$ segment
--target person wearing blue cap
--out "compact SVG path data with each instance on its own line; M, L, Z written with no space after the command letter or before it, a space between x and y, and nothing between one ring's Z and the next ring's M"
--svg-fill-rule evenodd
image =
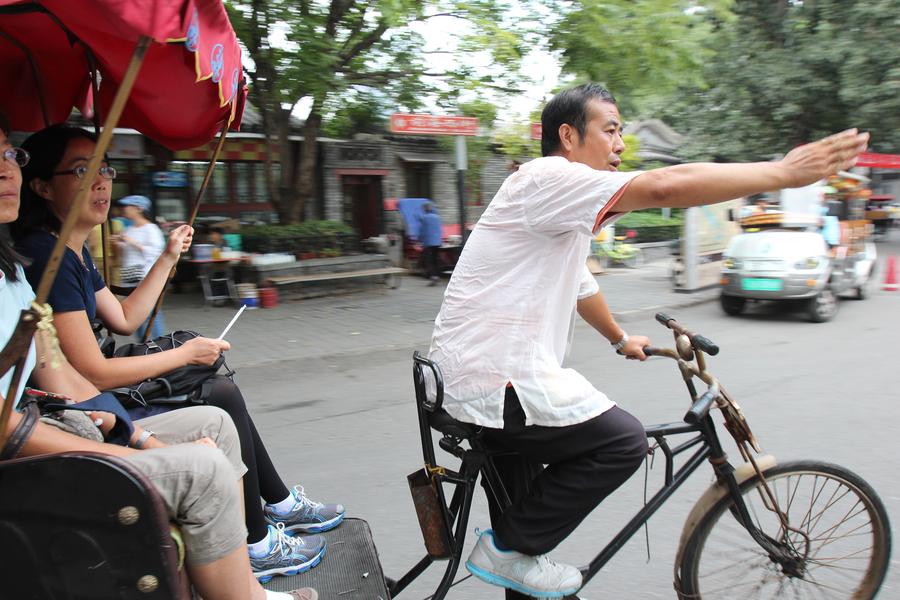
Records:
M118 203L123 208L123 216L129 220L131 224L125 231L111 238L121 252L121 263L120 280L123 287L136 287L144 278L166 247L166 241L163 232L151 219L151 202L149 198L139 195L131 195L120 199ZM165 327L161 310L157 315L151 332L150 340L165 335ZM136 335L142 341L147 323L146 322L138 328Z

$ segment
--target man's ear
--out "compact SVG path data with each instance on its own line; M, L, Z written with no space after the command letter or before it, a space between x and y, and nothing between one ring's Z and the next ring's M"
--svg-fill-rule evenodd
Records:
M561 149L567 153L574 149L578 142L578 131L572 126L563 122L560 126L558 131Z

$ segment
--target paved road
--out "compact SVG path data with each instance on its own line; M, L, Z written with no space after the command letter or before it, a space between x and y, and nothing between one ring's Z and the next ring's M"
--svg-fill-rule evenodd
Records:
M425 348L443 292L411 277L396 291L376 289L368 293L287 303L274 310L247 311L228 337L234 346L229 359L260 429L288 482L302 482L315 498L346 503L351 514L369 520L388 576L398 577L425 553L404 476L422 465L410 375L412 349ZM666 332L652 320L652 313L661 306L723 347L711 368L743 406L766 451L783 458L818 458L850 466L871 482L882 496L895 524L900 520L900 484L896 476L896 423L900 421L900 375L896 354L900 337L900 294L876 291L868 301L844 301L834 322L816 325L797 314L761 306L738 319L725 317L714 302L714 291L692 296L671 293L666 279L667 263L659 260L636 271L616 269L598 279L614 310L630 332L650 333L658 343L667 341ZM672 598L672 562L682 523L694 500L710 482L711 471L703 467L649 523L650 563L642 533L636 536L586 589L587 599ZM671 362L658 358L639 365L616 358L605 341L580 323L569 363L646 423L677 420L688 403L683 386ZM613 535L643 501L643 473L638 474L589 518L555 553L558 559L582 565ZM167 306L168 327L189 327L216 336L233 313L233 308L203 308L197 296L174 296ZM503 594L470 578L449 596L456 600L501 598ZM439 578L436 570L423 576L400 598L425 598ZM895 561L881 598L900 597L900 578ZM488 525L485 501L478 495L470 527ZM880 254L900 254L900 234L880 246ZM651 490L662 481L661 463L649 473Z
M270 331L267 361L235 355L239 383L282 473L292 482L301 480L314 497L343 502L351 513L369 520L388 575L398 577L422 556L423 548L404 476L421 466L410 374L410 349L423 346L430 321L428 302L391 315L390 294L379 297L351 296L304 308L320 312L320 320L330 323L334 312L346 311L347 321L328 325L330 333L315 329L316 317L303 314L298 319L323 338L317 352L283 350L283 340ZM714 302L673 311L678 318L719 343L723 349L712 369L743 406L765 450L783 458L817 458L846 465L864 476L882 496L897 528L900 486L896 476L896 423L900 421L900 377L896 352L900 338L900 294L876 291L868 301L844 301L835 322L815 325L790 312L765 306L739 318L725 318ZM586 598L672 598L672 562L683 520L696 498L709 483L711 472L704 468L650 521L650 563L642 533L632 539L585 591ZM626 408L648 423L677 420L687 404L684 388L671 362L658 358L639 365L616 358L606 343L584 326L579 326L570 363ZM561 560L582 565L626 521L643 500L643 473L639 473L597 511L555 554ZM502 594L470 578L455 589L450 598L462 600L501 598ZM652 334L657 342L667 342L666 332L647 315L631 313L628 330ZM427 573L400 598L425 598L437 580L437 571ZM900 597L900 580L895 559L881 598ZM486 505L480 496L475 503L471 527L487 525ZM285 315L282 334L303 338L305 329L286 326L291 316ZM661 463L650 473L651 489L662 481ZM883 253L900 251L900 243L883 244ZM432 294L435 288L422 288L421 294Z

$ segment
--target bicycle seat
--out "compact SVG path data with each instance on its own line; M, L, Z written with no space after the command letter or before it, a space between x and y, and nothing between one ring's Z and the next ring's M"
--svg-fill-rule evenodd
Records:
M468 440L475 439L478 435L478 426L473 424L462 422L455 419L442 409L436 411L428 415L428 422L431 427L442 434Z

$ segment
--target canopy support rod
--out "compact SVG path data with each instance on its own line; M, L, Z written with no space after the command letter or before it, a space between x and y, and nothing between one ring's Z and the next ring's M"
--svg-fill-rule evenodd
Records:
M37 67L37 63L32 52L23 44L3 31L0 31L0 37L4 38L12 44L19 48L27 58L34 81L37 88L44 126L47 127L51 124L46 103L46 91L39 71Z
M151 40L148 36L142 36L139 40L112 104L107 121L97 142L94 154L89 162L85 176L82 178L76 199L60 229L57 242L49 259L36 293L36 303L41 304L45 303L51 287L57 273L68 238L87 200L88 195L98 173L112 138L113 132L123 111Z
M225 143L228 129L231 120L227 119L223 124L220 133L218 141L212 155L204 177L193 204L188 223L192 227L197 216L201 202L208 187L212 174ZM161 292L151 313L142 338L145 343L149 338L157 315L163 303L168 285L166 285ZM168 282L174 277L177 267L177 263L171 270L169 274Z
M100 80L96 58L93 53L89 48L85 47L85 53L89 67L89 72L91 84L92 98L92 119L95 131L95 135L99 137L101 133L101 115L97 101L100 91ZM111 229L110 224L111 217L110 215L112 206L111 204L106 219L101 225L101 233L100 240L102 259L102 276L107 285L111 284L110 245L109 234Z
M108 121L97 143L94 155L89 162L87 172L82 180L75 201L60 230L58 238L38 287L35 301L39 306L45 303L51 287L57 273L67 240L87 200L88 194L94 182L112 137L113 131L121 115L151 40L148 36L141 36L133 53L131 61L113 101ZM18 390L28 350L26 349L17 362L0 414L0 448L5 443L6 431L13 402L18 395ZM30 313L26 311L23 316Z

